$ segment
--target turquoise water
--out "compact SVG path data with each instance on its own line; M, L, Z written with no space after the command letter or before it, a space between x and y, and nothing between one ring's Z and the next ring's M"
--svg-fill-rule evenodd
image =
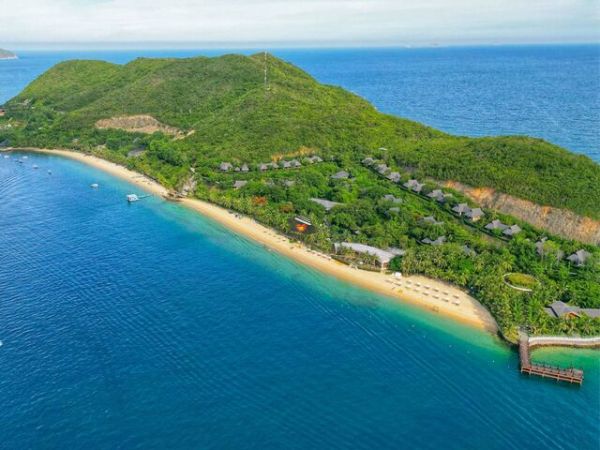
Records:
M339 85L368 99L382 111L419 121L454 134L477 136L505 134L524 134L542 138L600 161L600 45L556 45L550 46L469 47L412 49L271 50L277 55L302 67L322 82ZM223 54L227 50L148 50L114 51L19 52L20 60L0 61L0 104L14 96L36 77L58 62L72 58L102 59L118 63L125 63L139 56L165 56L176 57Z
M600 365L597 351L541 351L533 354L547 361L573 363L586 369L586 381L580 389L519 375L517 355L494 337L331 279L265 249L178 205L152 197L128 206L124 196L140 189L93 169L63 158L30 154L24 165L0 157L0 400L0 449L49 448L203 448L393 449L402 448L499 449L598 448L600 413ZM94 181L100 184L98 191L89 187Z

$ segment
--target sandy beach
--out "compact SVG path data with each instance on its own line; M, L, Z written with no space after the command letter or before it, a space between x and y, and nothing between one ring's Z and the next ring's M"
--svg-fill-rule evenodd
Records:
M434 314L438 314L493 333L497 332L497 325L488 310L475 299L457 287L441 281L421 276L401 276L365 271L354 268L332 259L327 255L312 250L297 242L292 242L286 237L273 230L259 224L252 219L207 202L196 199L186 198L179 203L214 220L234 231L264 245L268 248L324 273L374 292L388 296L401 302L407 302L418 306ZM39 152L67 157L89 165L125 180L153 194L164 196L168 194L168 190L163 186L143 175L111 162L94 156L67 150L29 149L27 151Z

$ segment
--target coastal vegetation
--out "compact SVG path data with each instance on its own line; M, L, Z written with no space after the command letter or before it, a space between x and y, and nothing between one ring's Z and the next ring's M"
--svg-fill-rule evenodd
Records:
M594 220L600 220L600 166L584 156L578 156L545 141L527 137L468 138L452 136L420 124L380 113L363 99L340 88L320 84L303 71L268 54L250 56L228 55L216 58L166 59L139 59L123 66L96 61L74 61L62 63L49 70L4 106L6 113L0 120L0 142L15 147L68 148L91 153L149 175L167 187L251 216L263 223L324 252L334 253L333 242L356 242L384 249L402 250L389 262L389 270L432 276L464 287L490 310L506 338L515 339L519 327L526 326L533 333L600 334L600 320L584 316L568 319L549 316L544 308L556 300L586 308L600 308L600 248L549 234L511 216L484 209L482 218L475 222L456 210L476 210L478 206L460 192L440 187L448 180L489 188L543 205L566 209ZM147 116L146 123L159 124L178 133L132 131L118 126L100 127L96 124L127 122L128 117ZM299 215L312 224L312 234L300 234L290 227L290 221ZM378 262L372 255L358 258L364 267L376 269ZM582 249L586 259L573 262L566 257ZM420 180L418 190L408 180ZM509 284L527 288L516 291Z

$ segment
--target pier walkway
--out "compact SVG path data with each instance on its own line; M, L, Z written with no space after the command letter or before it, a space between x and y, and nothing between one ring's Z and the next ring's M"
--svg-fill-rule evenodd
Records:
M519 340L520 372L530 375L534 375L538 376L581 385L583 382L584 374L582 370L573 368L564 368L542 364L532 363L530 357L530 347L537 345L561 345L555 343L553 339L548 338L548 342L536 342L534 337L530 339L526 333L520 331ZM562 345L569 345L563 342Z

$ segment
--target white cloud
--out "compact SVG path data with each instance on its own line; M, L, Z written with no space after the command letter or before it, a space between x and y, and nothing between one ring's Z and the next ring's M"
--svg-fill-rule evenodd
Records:
M305 0L0 0L0 43L34 42L51 44L57 42L166 42L211 43L350 44L424 44L435 43L598 41L600 36L600 2L595 0Z

